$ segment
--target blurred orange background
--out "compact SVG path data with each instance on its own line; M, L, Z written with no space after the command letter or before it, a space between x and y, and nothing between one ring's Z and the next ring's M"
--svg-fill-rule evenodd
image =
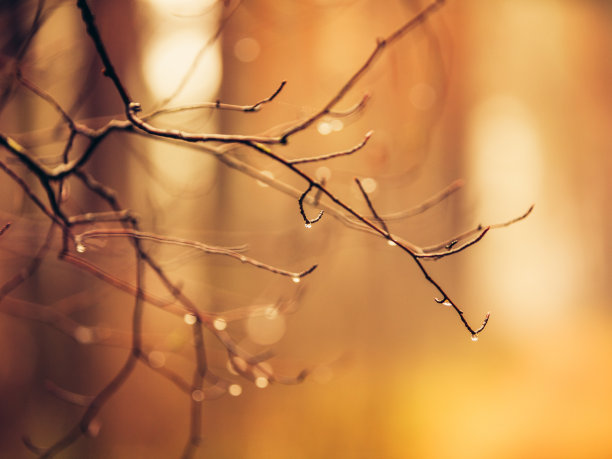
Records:
M251 318L229 324L228 330L248 349L273 348L275 372L292 375L307 367L312 373L301 385L258 387L240 379L242 394L204 402L203 444L195 457L257 459L352 458L612 458L612 305L606 287L611 277L610 174L612 170L612 3L600 0L453 0L385 52L337 107L343 109L370 95L365 113L335 122L329 117L275 150L291 159L351 148L373 129L372 141L353 156L302 166L309 174L327 176L329 189L358 210L368 213L352 177L368 178L375 207L382 215L413 207L457 179L464 179L463 189L423 215L388 223L392 233L426 247L476 226L508 221L536 205L528 219L490 232L481 242L458 255L425 264L476 326L490 310L491 322L475 343L451 310L432 301L436 294L409 257L379 238L347 228L329 215L306 230L296 200L190 147L119 134L106 141L87 169L119 192L124 204L140 214L145 230L217 244L249 244L249 255L295 271L317 263L320 267L299 285L235 263L159 246L152 248L170 274L203 309L221 312L237 307L272 303L299 290L299 307L286 316L258 322ZM158 124L198 132L256 133L312 113L325 104L366 59L377 42L416 14L427 3L410 1L333 0L213 2L145 0L130 2L92 1L101 33L132 97L150 110L171 95L206 42L224 22L221 36L206 47L184 88L172 99L171 106L209 101L250 104L267 97L286 79L284 91L258 113L200 112L164 116ZM76 392L96 394L117 370L128 349L78 344L46 326L10 314L0 315L0 457L30 457L20 442L24 433L45 447L76 423L83 409L67 406L44 391L46 379ZM59 456L67 458L177 458L188 435L189 400L165 379L141 367L100 413L99 430ZM123 111L111 84L98 75L99 65L73 2L49 2L50 13L21 69L68 108L78 100L81 84L87 94L74 115L97 126ZM3 302L27 301L61 308L83 324L129 331L132 299L49 255L37 275ZM15 223L0 239L0 281L22 268L44 238L47 223L13 183L2 176L0 216ZM0 114L0 130L25 142L42 157L53 157L62 146L51 130L58 117L43 101L19 89ZM186 323L151 307L146 310L145 327L161 362L190 377L192 371ZM133 259L124 240L110 242L87 253L127 280L132 276ZM305 185L287 170L245 148L238 157L269 175L302 190ZM37 2L14 2L1 10L4 25L20 20L26 30ZM86 211L103 207L74 184L75 209ZM222 348L208 336L212 363L223 373L225 364ZM5 55L16 32L11 28L3 39ZM162 293L152 274L146 285Z

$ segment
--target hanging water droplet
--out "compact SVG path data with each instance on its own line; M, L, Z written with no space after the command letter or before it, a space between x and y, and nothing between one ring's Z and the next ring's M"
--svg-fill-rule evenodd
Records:
M387 243L389 246L393 246L392 247L397 245L394 241L390 240L388 240Z
M311 228L312 226L312 224L310 223L306 223L305 226L307 229Z
M296 276L294 277L292 277L292 281L297 284L298 283L301 281L300 277Z
M257 387L262 389L267 387L269 385L269 381L266 377L260 376L255 379L255 384Z
M83 253L87 250L86 249L85 245L80 242L76 244L76 251L79 253Z
M247 261L247 257L243 255L244 256L240 256L239 260L243 263Z
M451 307L452 305L452 303L448 300L446 300L441 303L444 306Z
M477 334L473 334L475 335L472 335L471 340L475 342L478 341L478 337Z

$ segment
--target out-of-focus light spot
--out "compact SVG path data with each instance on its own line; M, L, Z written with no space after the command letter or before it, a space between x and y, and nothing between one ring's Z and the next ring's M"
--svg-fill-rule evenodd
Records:
M78 253L83 253L86 251L86 247L83 243L79 242L78 241L75 248Z
M198 390L194 390L191 395L193 400L197 402L200 402L204 400L205 396L204 392L202 390L196 389Z
M255 384L257 387L262 389L267 387L269 385L269 381L266 377L260 376L255 379Z
M478 106L472 115L469 146L472 157L471 163L472 175L478 183L480 192L487 196L487 207L480 210L490 218L502 219L507 217L507 204L515 204L519 208L526 207L538 194L541 172L541 161L540 142L531 116L526 107L517 99L509 96L499 95L486 100ZM503 201L506 205L499 206Z
M194 314L188 313L184 315L184 322L189 325L193 325L197 322L197 318Z
M200 15L209 9L215 4L217 0L202 0L198 1L190 0L148 0L148 3L153 7L161 14L170 14L184 16L193 16Z
M317 181L322 182L323 180L328 181L331 177L332 174L330 169L329 168L325 166L320 166L322 167L317 168L315 172L315 176L317 180Z
M330 123L330 125L333 131L340 131L343 129L344 125L342 121L338 119L333 119Z
M165 354L159 351L151 351L148 355L148 361L149 363L152 368L160 368L164 366L166 361L166 359Z
M94 342L94 334L92 329L88 327L82 326L77 326L74 331L73 334L76 341L83 344L88 344Z
M101 429L101 422L97 419L93 419L89 424L87 427L87 435L93 438L94 438L98 436Z
M326 135L330 134L333 130L333 128L331 123L327 121L322 121L318 123L317 127L317 131L322 135Z
M260 53L261 48L258 42L254 38L250 37L245 37L237 41L234 46L234 55L239 61L247 63L252 62L257 59Z
M242 387L240 385L236 384L231 384L228 388L228 393L233 396L237 396L241 395L242 391Z
M265 314L261 315L261 311L257 311L250 315L246 322L246 329L250 340L256 344L265 345L270 345L275 343L281 339L286 330L286 325L284 316L277 313L275 314Z
M420 83L413 86L410 91L409 96L410 101L412 105L416 108L420 110L427 110L432 107L432 106L436 100L436 91L429 85L422 83Z
M275 177L273 173L271 171L267 170L263 170L262 172L261 170L261 174L273 180ZM262 187L268 187L269 185L263 181L257 180L257 184Z
M221 331L226 329L227 325L227 323L225 319L221 318L216 318L213 322L213 327L217 330Z
M200 52L206 41L205 31L192 28L169 34L162 34L159 38L153 39L144 58L143 69L146 83L150 91L158 100L171 95L181 83L186 74L190 71L194 61L198 56L198 62L183 94L188 94L191 100L204 99L202 100L212 99L217 92L221 81L222 68L220 50L218 45L209 46L199 57Z
M375 179L371 178L367 177L369 178L364 178L361 182L363 188L366 193L371 193L375 191L377 187L377 183Z

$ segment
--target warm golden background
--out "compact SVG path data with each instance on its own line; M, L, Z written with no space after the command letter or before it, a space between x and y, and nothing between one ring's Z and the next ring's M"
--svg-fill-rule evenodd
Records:
M242 395L204 402L204 442L197 457L220 459L406 458L612 458L612 343L610 182L612 142L612 2L604 0L452 0L422 26L387 51L340 105L347 108L368 92L372 97L365 114L338 124L326 119L278 151L290 157L309 156L349 148L373 128L372 142L355 156L303 167L310 172L329 175L329 188L360 210L367 210L353 183L353 176L373 179L372 199L381 214L412 207L460 177L465 187L427 214L390 224L391 231L418 244L429 245L477 225L511 220L535 202L535 210L524 222L489 233L481 243L456 256L426 265L476 325L489 310L493 318L475 343L451 311L433 302L434 292L409 258L377 238L350 230L328 216L306 231L295 200L190 149L119 134L108 140L87 170L118 190L125 203L139 212L146 230L220 244L249 243L251 255L296 271L317 262L320 268L302 283L299 309L285 317L259 323L250 319L229 324L244 346L271 345L277 355L271 362L276 371L293 374L306 367L314 370L302 385L258 388L242 380ZM196 131L255 133L310 113L328 101L371 52L376 40L408 20L426 3L409 0L258 0L230 1L91 1L109 51L134 98L150 109L171 94L205 42L214 35L221 18L235 9L219 37L200 59L193 76L171 105L208 101L249 104L268 96L284 79L289 83L274 103L255 114L197 112L163 119L160 123ZM0 457L30 457L20 442L24 433L45 447L74 425L82 409L57 401L43 389L47 379L73 391L93 395L109 380L127 350L79 344L45 326L8 314L0 316ZM102 411L94 437L81 440L61 458L177 458L187 437L189 400L173 386L146 368L141 368ZM103 79L73 2L47 2L50 15L23 64L23 72L69 108L84 94L75 116L98 125L123 111L111 84ZM155 247L167 270L204 309L223 311L239 306L271 303L299 288L282 279L222 260ZM62 308L84 324L129 331L131 299L49 256L37 276L0 305L26 301ZM0 240L0 281L21 268L43 240L47 223L6 176L0 178L0 217L15 224ZM26 91L18 89L0 114L0 130L22 140L42 156L57 157L56 113ZM188 325L149 307L146 325L157 360L190 377L193 363L174 354L188 349ZM4 66L30 23L37 1L1 1ZM124 243L112 241L87 253L129 280L133 261ZM300 189L303 185L282 168L245 150L245 160ZM75 185L72 192L80 212L100 207ZM211 357L219 368L225 365L219 348Z

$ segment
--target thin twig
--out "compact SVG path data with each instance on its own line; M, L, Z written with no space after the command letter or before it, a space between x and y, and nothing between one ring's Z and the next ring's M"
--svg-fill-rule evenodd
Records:
M359 189L371 212L374 218L381 226L383 230L386 233L387 237L390 233L387 226L385 222L379 215L375 209L370 199L368 194L364 188L359 178L355 177L354 179L359 188Z
M223 255L268 271L295 279L300 279L316 269L316 265L302 272L294 272L281 269L246 256L240 253L234 248L229 248L210 246L200 242L176 237L166 236L126 229L95 229L78 234L74 238L76 245L83 244L89 239L96 238L121 237L127 237L144 240L148 240L159 243L175 245L187 247L199 250L205 253Z
M350 149L341 151L318 156L313 157L301 158L286 161L291 164L299 164L316 162L325 161L335 158L350 155L358 151L364 147L372 135L374 131L369 131L365 136L363 141L358 144Z

